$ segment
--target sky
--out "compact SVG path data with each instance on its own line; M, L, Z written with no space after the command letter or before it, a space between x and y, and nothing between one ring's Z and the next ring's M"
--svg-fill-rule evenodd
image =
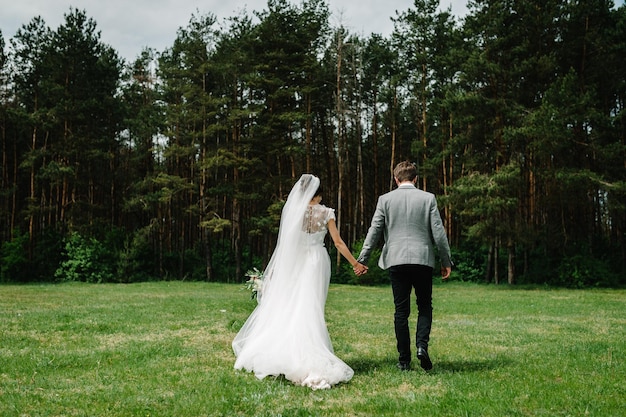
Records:
M70 11L70 7L85 11L87 16L95 21L98 29L101 33L101 41L113 47L121 57L130 62L134 61L146 46L161 52L173 45L177 30L182 27L187 27L192 14L203 15L210 13L216 16L218 22L223 24L225 19L238 15L243 11L252 16L254 11L261 11L267 9L267 0L69 0L0 0L0 29L7 44L21 26L27 24L36 16L41 16L45 22L52 30L56 30L64 21L64 15ZM330 24L336 27L343 25L352 33L366 36L372 33L378 33L384 36L391 34L393 27L391 18L397 16L397 11L402 12L414 7L413 0L327 0L331 14ZM455 16L462 17L467 13L467 0L440 0L440 9L450 9ZM623 5L625 0L613 0L616 5ZM301 4L301 0L290 0L295 4Z
M64 15L70 12L70 7L85 11L87 16L95 21L98 29L101 33L101 41L115 49L121 57L130 62L134 61L146 46L160 52L173 45L178 28L187 27L192 14L203 15L210 13L216 16L218 23L224 23L224 19L238 15L243 11L252 16L254 11L261 11L267 9L267 0L68 0L0 0L0 29L7 44L21 26L27 24L36 16L41 16L46 24L54 31L64 22ZM386 36L391 34L393 28L392 17L396 17L396 11L403 12L413 7L413 0L327 0L331 14L330 23L334 26L344 25L351 33L367 36L371 33L378 33ZM440 8L445 9L450 8L455 15L462 16L467 12L465 0L441 0ZM301 4L300 0L291 1L295 4Z

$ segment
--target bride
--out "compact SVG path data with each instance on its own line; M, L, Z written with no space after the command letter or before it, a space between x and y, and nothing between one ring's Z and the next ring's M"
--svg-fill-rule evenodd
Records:
M253 372L257 378L262 379L269 375L283 375L295 384L317 389L329 388L333 385L351 380L354 372L350 367L335 355L324 318L324 311L331 271L330 258L324 246L325 234L329 232L335 245L342 255L354 266L355 271L363 271L367 268L357 262L339 235L335 221L334 210L320 204L322 198L319 178L305 173L294 186L282 211L277 246L265 270L263 287L258 296L258 304L232 342L232 346L236 357L234 368Z

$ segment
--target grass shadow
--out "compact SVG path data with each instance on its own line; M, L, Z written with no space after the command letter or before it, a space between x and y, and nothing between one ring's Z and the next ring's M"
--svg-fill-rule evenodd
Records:
M432 374L459 373L470 373L483 372L511 366L513 362L512 360L504 358L497 358L499 359L483 360L471 360L449 361L443 361L435 362L433 368L429 373Z
M481 360L462 360L440 361L434 360L433 365L433 369L427 372L430 374L464 373L470 373L483 372L511 366L515 361L505 357ZM393 358L382 358L358 358L347 361L347 364L357 373L361 374L383 369L396 369L397 360ZM419 360L415 359L412 363L412 370L417 370L421 371Z
M353 369L355 373L363 374L382 369L387 368L395 367L395 362L387 358L358 358L360 359L351 360L346 363Z

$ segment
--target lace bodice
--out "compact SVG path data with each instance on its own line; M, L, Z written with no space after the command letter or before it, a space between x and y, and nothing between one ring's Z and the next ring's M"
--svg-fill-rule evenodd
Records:
M302 231L310 235L321 233L321 234L325 235L327 231L327 225L328 221L335 218L334 210L325 206L320 204L308 206L303 219Z

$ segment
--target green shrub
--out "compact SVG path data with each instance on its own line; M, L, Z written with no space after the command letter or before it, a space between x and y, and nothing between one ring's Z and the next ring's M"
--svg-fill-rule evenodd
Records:
M28 258L28 250L29 236L27 232L22 234L16 234L13 240L4 242L0 247L0 282L28 282L31 275L30 264Z
M609 287L615 285L614 278L616 274L612 273L609 268L607 262L599 259L589 254L576 253L576 254L565 256L559 265L557 271L557 280L552 284L572 288L586 288L594 286L600 287L605 286Z
M149 238L150 233L149 228L146 227L126 236L124 240L124 245L117 255L116 270L117 281L124 283L140 282L154 280L158 275L155 266L155 254L151 246Z
M454 264L454 271L451 279L468 282L481 282L486 278L484 277L485 271L484 267L486 263L487 254L485 249L478 246L463 245L465 246L451 248L451 253Z
M85 238L77 233L73 233L66 239L65 248L65 258L55 272L55 278L59 281L75 281L95 283L110 282L114 281L114 277L109 255L104 245L95 238Z
M61 262L64 250L64 241L62 235L56 230L52 229L48 229L39 235L33 249L32 275L28 281L50 282L54 277L54 274Z

